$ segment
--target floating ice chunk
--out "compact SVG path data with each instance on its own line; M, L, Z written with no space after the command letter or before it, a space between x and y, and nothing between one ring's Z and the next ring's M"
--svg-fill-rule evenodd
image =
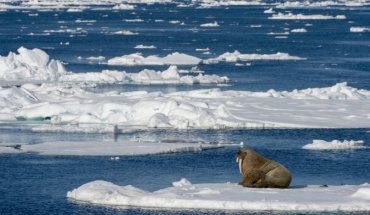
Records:
M233 183L195 184L188 184L186 179L183 179L179 182L174 182L173 186L153 192L148 192L132 186L120 186L104 181L96 181L90 182L68 192L66 197L76 200L101 205L112 205L142 207L194 209L229 210L244 211L299 211L326 212L331 211L335 212L342 211L340 212L370 211L369 197L368 193L370 188L368 184L360 185L334 186L330 186L323 188L319 186L311 185L304 187L297 187L293 189L268 189L244 188Z
M225 83L230 80L226 77L222 77L215 75L207 75L189 76L191 75L182 76L179 74L198 73L202 73L202 71L196 71L180 70L175 66L170 66L167 70L163 71L157 71L145 69L137 73L127 73L123 71L119 71L103 70L102 73L77 73L69 74L61 76L58 80L60 82L84 82L107 83L133 83L158 84L212 84Z
M115 32L113 34L128 35L138 35L139 33L132 32L127 30L123 30Z
M57 120L57 125L74 123L94 125L94 123L103 124L149 127L165 127L169 126L180 129L212 129L235 128L245 129L250 128L284 127L295 128L339 128L370 127L368 107L370 100L370 91L353 88L348 86L343 82L330 87L324 88L312 88L300 90L294 90L290 92L270 90L266 92L234 91L223 91L219 89L205 89L189 91L181 91L165 94L161 92L154 92L150 93L143 91L121 93L114 91L103 93L92 93L84 90L77 86L50 84L44 84L40 86L29 84L18 87L0 89L0 118L11 120L28 120L42 120L49 124ZM143 78L148 78L148 83L163 83L177 81L185 82L184 78L188 77L189 81L201 83L204 77L206 82L223 78L201 75L195 76L180 76L180 79L174 79L179 73L176 67L170 67L166 73L149 70L143 73ZM138 82L139 78L118 72L111 72L113 79L127 77ZM56 129L64 127L51 126ZM159 79L150 79L154 77Z
M213 22L215 23L210 23L202 24L199 26L204 27L219 27L219 25L217 21Z
M115 10L130 10L135 9L135 5L124 4L122 3L118 5L116 5L112 8Z
M26 144L20 145L18 153L33 152L43 155L81 156L122 156L158 154L200 152L204 149L215 149L225 147L212 144L184 143L176 143L168 142L164 143L160 142L138 141L107 142L70 142L63 141L59 142L47 142L35 144Z
M334 19L345 19L347 18L343 15L332 16L328 15L310 15L296 14L288 13L286 14L280 13L276 14L273 14L271 18L270 16L269 19L284 19L301 20L317 20Z
M265 9L264 13L274 13L276 12L272 9L274 8L270 8L266 10Z
M185 54L175 52L164 57L160 57L152 55L147 57L143 57L140 53L131 54L129 55L125 55L121 57L116 57L108 60L108 64L111 65L126 65L130 66L139 65L197 65L201 63L202 61L201 59Z
M370 32L370 28L362 27L351 27L350 30L350 32L354 32L359 33L364 32L368 31L366 32Z
M291 32L298 33L305 33L308 31L306 29L302 28L300 29L292 29Z
M175 182L172 183L174 187L179 187L192 185L192 183L185 178L183 178L179 181Z
M243 61L264 60L305 60L305 58L301 58L296 56L292 56L286 53L283 53L279 52L275 54L242 54L237 51L232 52L234 53L227 52L223 54L216 58L212 58L202 61L207 64L213 63L217 63L221 61L232 62Z
M337 150L356 149L364 149L369 148L369 147L362 145L365 143L362 140L358 141L351 140L351 141L344 140L343 142L336 140L330 141L332 142L327 142L323 140L313 140L313 143L309 144L306 145L302 147L303 149L316 150Z
M39 49L34 49L30 50L23 47L20 47L18 50L19 55L11 52L9 54L7 57L0 57L0 79L8 80L17 80L21 79L36 80L53 81L57 80L60 76L67 73L64 67L60 61L49 60L49 56L43 51Z
M105 57L104 56L92 57L94 56L86 58L89 60L96 61L101 61L105 60Z
M148 46L142 45L139 45L135 46L135 49L154 49L157 48L153 45Z

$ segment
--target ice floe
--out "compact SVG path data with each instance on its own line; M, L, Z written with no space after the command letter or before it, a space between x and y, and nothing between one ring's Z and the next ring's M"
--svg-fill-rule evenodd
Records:
M364 32L370 32L370 28L362 27L351 27L350 30L350 32L357 32L355 33Z
M298 29L292 29L291 32L296 33L305 33L308 31L306 29L302 28Z
M361 140L357 141L351 140L349 141L345 140L342 142L338 140L334 140L330 142L329 142L322 140L313 140L313 143L305 145L302 147L303 149L316 150L338 150L357 149L366 149L370 147L364 146L364 141Z
M131 66L138 65L197 65L201 63L202 61L203 60L196 57L181 53L175 52L164 57L160 57L152 55L147 57L142 56L142 54L138 53L113 58L108 60L108 64L111 65L127 65Z
M216 21L212 23L207 23L199 25L202 27L219 27L219 25L217 21Z
M287 14L281 13L276 13L278 14L273 14L271 18L270 16L269 19L281 19L304 20L316 20L335 19L345 19L347 18L343 15L332 16L328 15L307 15L301 14L285 13Z
M219 84L228 82L230 80L225 76L221 77L216 75L208 75L198 74L197 76L187 75L181 75L184 74L194 73L194 71L185 70L181 70L176 66L170 66L167 70L161 71L157 71L153 70L145 69L137 73L127 73L124 71L108 70L104 70L100 73L96 72L84 73L75 73L69 74L62 76L57 80L60 82L65 82L72 83L76 82L99 83L129 83L152 84Z
M237 51L232 52L234 53L227 52L215 58L211 58L203 61L203 63L207 64L214 63L218 63L221 61L231 62L244 61L265 60L305 60L305 58L298 57L296 56L292 56L286 53L283 53L279 52L275 54L242 54Z
M184 74L194 73L194 71L185 70L181 70L174 66L170 66L167 70L161 71L157 71L145 69L137 73L126 73L125 71L107 70L100 72L75 73L67 72L61 62L56 60L49 60L49 56L43 51L39 49L30 50L22 47L18 49L19 54L10 53L7 57L0 57L0 84L2 85L17 81L17 84L34 81L39 81L35 83L48 82L71 82L118 83L129 83L160 84L215 84L224 83L229 81L227 77L222 77L215 75L208 75L198 74L197 76L183 75ZM158 65L175 64L182 65L186 64L195 65L199 64L202 60L192 56L178 53L174 53L163 58L154 56L150 56L146 58L139 56L137 59L132 55L114 60L109 60L108 62L118 61L117 64L136 65ZM106 60L104 56L93 56L85 58L91 62L96 61L102 63ZM134 48L156 48L153 46L147 46L139 45ZM77 59L81 60L83 59L80 55Z
M152 192L146 191L130 185L124 186L117 185L106 181L94 181L84 184L77 188L72 190L67 193L67 198L88 203L102 205L126 206L160 208L202 209L218 210L259 211L302 211L319 212L338 211L345 212L370 211L370 184L359 185L323 186L312 185L297 187L292 187L287 189L257 188L245 188L233 183L193 184L186 179L182 179L178 182L173 182L174 186Z
M188 91L182 91L165 94L161 92L148 92L142 91L121 93L114 91L103 93L92 93L84 90L77 86L67 85L45 84L38 86L31 84L26 84L19 87L15 87L0 89L0 120L14 121L18 120L41 121L52 124L52 119L56 117L56 122L63 125L101 124L124 126L138 126L146 128L208 129L236 128L240 129L257 128L345 128L370 127L368 108L370 104L370 92L350 87L343 83L327 88L317 88L280 92L273 90L265 92L237 91L222 91L218 89L207 89ZM54 129L63 129L63 126L59 126Z
M17 50L18 54L11 52L6 57L0 56L0 79L7 80L35 80L54 81L58 79L61 75L67 74L66 70L60 61L56 60L50 59L48 54L41 50L36 48L31 50L21 47Z
M226 145L222 145L203 143L182 143L160 142L138 141L128 141L114 142L69 142L65 141L57 142L47 142L35 144L16 144L4 146L5 145L0 145L0 154L9 153L37 153L41 155L52 155L75 156L129 156L138 155L161 154L193 152L199 152L206 149L214 149L227 146Z

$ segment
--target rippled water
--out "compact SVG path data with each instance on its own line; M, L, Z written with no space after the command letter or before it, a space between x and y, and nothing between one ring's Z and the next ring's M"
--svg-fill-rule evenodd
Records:
M120 160L112 161L109 156L40 156L36 154L1 155L2 176L0 180L2 195L0 211L4 214L45 214L56 213L71 214L75 213L110 214L135 214L139 213L148 214L222 214L227 212L219 211L194 210L196 211L145 209L96 206L71 201L66 198L67 192L85 183L96 180L104 180L121 185L132 185L149 191L153 191L172 186L172 182L185 178L194 183L237 183L241 178L235 158L235 153L239 150L238 146L193 153L139 156L121 156ZM369 160L370 150L318 151L312 151L301 149L303 145L311 143L313 139L319 139L330 140L334 137L338 139L352 139L370 141L370 134L367 129L325 130L319 129L291 129L287 130L242 130L206 131L171 131L165 130L133 131L118 135L115 140L120 141L133 138L148 139L195 140L203 139L212 142L244 142L244 146L253 148L265 156L273 159L283 164L291 170L293 177L292 186L299 186L311 184L322 185L361 184L367 182L370 177L370 164ZM0 134L2 140L10 138L15 142L27 139L33 143L56 140L81 141L97 140L106 141L111 141L115 138L109 135L41 133L32 132L25 127L8 130L8 134Z
M92 56L103 56L107 59L137 52L136 45L155 45L157 49L138 50L146 56L154 54L162 56L175 52L181 52L205 59L236 50L246 54L267 54L282 52L308 59L303 61L252 61L250 66L236 66L232 62L198 66L208 74L227 75L231 81L229 86L222 87L223 90L250 90L255 91L304 89L310 87L327 87L346 80L349 86L370 90L370 62L368 57L370 42L369 33L351 33L348 29L352 26L367 27L370 8L364 7L360 10L344 8L320 9L292 9L295 13L339 15L346 15L347 20L268 20L269 14L263 14L264 7L236 7L208 9L177 8L172 5L139 6L137 10L120 12L87 10L82 13L68 13L61 11L37 12L39 16L29 16L33 11L14 11L0 12L0 54L4 56L20 47L44 49L53 59L64 61L68 70L76 72L101 72L104 68L138 72L148 67L112 67L85 59ZM234 155L238 150L237 146L195 153L141 156L123 156L119 161L112 161L109 157L49 156L40 156L36 154L0 155L1 176L0 181L0 214L230 214L257 214L257 212L231 212L200 210L167 210L97 206L70 201L66 197L67 192L85 183L95 180L105 180L121 185L132 185L149 191L153 191L170 186L172 182L185 178L194 183L212 183L239 182L240 176ZM153 130L127 130L115 136L107 134L31 132L32 125L22 124L0 124L0 143L26 142L31 144L47 141L88 141L92 140L119 141L135 138L157 140L206 140L212 143L225 142L244 143L246 147L251 147L262 154L287 166L293 174L292 186L315 184L321 185L360 184L370 181L370 150L320 151L311 151L300 149L304 145L310 143L315 139L331 140L364 140L366 146L370 141L369 129L314 129L264 130L203 130L199 131ZM132 85L99 85L90 91L100 92L112 90L125 91L141 90L170 92L218 86L158 85ZM269 32L284 32L298 28L306 28L308 33L291 33L285 38L276 38ZM46 37L44 31L82 28L81 33L51 33ZM118 30L129 30L140 34L135 36L110 35ZM208 23L218 21L220 28L201 28L200 24ZM209 48L213 55L203 55L195 48ZM124 19L144 19L141 23L124 22ZM187 25L175 25L168 22L172 20L179 20ZM79 23L77 19L97 21L90 23ZM265 212L262 214L286 214L286 212ZM149 69L163 70L167 67L156 66ZM157 18L165 21L156 23ZM258 29L251 25L261 25Z

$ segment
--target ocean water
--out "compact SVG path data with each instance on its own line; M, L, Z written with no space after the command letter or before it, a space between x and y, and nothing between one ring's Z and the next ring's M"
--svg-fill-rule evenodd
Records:
M295 14L346 15L346 20L268 20L271 15L262 12L269 7L253 6L224 7L208 9L178 8L173 5L149 5L142 5L130 11L86 10L82 13L68 13L64 10L45 11L27 10L10 10L0 13L0 55L4 56L20 47L44 49L52 59L64 61L67 70L78 73L87 72L99 72L105 69L138 72L146 68L164 71L167 66L112 66L85 59L92 56L104 56L107 60L114 57L140 52L145 56L152 55L164 56L176 52L184 53L206 59L237 50L244 54L270 54L282 52L308 59L300 61L259 61L241 62L242 66L224 62L197 66L207 74L227 75L231 80L228 86L202 85L100 85L90 90L95 92L140 90L169 92L219 87L223 90L239 90L262 91L273 89L278 91L330 86L345 81L352 87L370 90L370 62L369 58L370 38L368 32L352 33L349 27L368 27L370 7L355 8L347 7L288 9L273 9L277 12L291 11ZM166 210L138 208L106 207L71 201L66 198L67 192L93 180L105 180L122 185L130 184L145 190L152 191L171 186L171 182L186 178L193 183L237 183L241 178L235 158L238 147L227 147L198 153L139 156L123 156L116 162L105 156L41 156L36 154L0 155L1 174L0 179L0 214L260 214L262 212L242 211L231 212L202 210ZM370 181L370 150L318 151L303 150L302 146L318 139L329 141L336 140L364 140L366 146L370 141L370 129L308 129L226 130L128 130L118 135L53 132L32 132L33 124L0 124L0 143L28 142L32 144L47 141L88 141L92 140L119 141L134 138L158 140L205 140L213 143L224 142L237 143L244 142L244 146L252 148L264 155L287 166L293 174L292 186L314 184L321 185L362 184ZM220 28L201 28L200 24L219 22ZM111 34L123 30L139 33L133 36ZM135 49L134 46L141 45L155 45L157 49ZM293 33L289 31L305 27L308 33ZM209 48L210 55L205 55L195 49ZM286 212L268 212L262 214L286 214ZM143 22L126 22L127 20L139 19ZM185 25L169 23L176 20ZM286 31L289 35L277 35ZM188 66L179 66L185 69L192 68ZM338 213L318 213L323 214L342 214ZM290 214L307 214L292 212Z

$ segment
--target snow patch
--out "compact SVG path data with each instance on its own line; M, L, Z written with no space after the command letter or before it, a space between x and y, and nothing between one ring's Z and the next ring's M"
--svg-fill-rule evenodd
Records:
M332 142L327 142L323 140L313 140L313 143L305 145L302 147L303 149L316 150L338 150L357 149L366 149L370 147L364 146L364 141L360 140L359 141L349 140L351 141L344 140L343 142L336 140L330 141Z
M170 187L153 192L145 191L130 185L126 186L121 186L105 181L95 181L87 183L71 191L67 192L67 198L99 205L131 206L138 207L163 208L200 209L223 210L254 211L286 211L339 212L370 211L369 192L370 188L369 184L359 185L333 186L323 187L312 185L287 189L273 189L245 188L233 183L199 184L191 184L187 179L183 179L179 182L173 182L177 186Z

